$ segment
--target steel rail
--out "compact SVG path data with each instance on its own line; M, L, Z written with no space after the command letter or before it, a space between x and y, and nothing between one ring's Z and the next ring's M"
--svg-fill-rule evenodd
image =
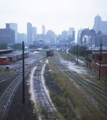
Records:
M12 89L12 90L10 91L11 93L5 106L5 108L1 120L3 120L4 119L4 116L7 110L9 103L14 93L20 83L22 82L22 79L19 80L20 77L23 77L21 76L18 78L19 81L17 83L13 89L11 88L10 89ZM25 75L26 78L29 73L29 71Z
M37 77L33 77L36 79L33 80L34 84L33 82L36 97L35 99L38 100L39 103L40 115L42 119L46 119L44 113L43 112L43 108L47 111L48 117L48 119L55 119L59 120L58 117L58 116L54 108L53 107L53 106L50 101L45 90L43 86L43 84L41 80L41 74L40 73L42 69L41 67L43 66L39 66L35 71L36 75L35 76Z
M81 82L83 82L84 84L87 84L87 85L90 84L93 85L91 87L93 86L96 87L96 88L93 89L96 89L97 91L98 91L103 94L104 93L105 96L107 96L107 91L101 88L102 88L94 84L89 82L85 80L84 79L77 76L77 75L72 72L68 68L61 63L59 64L56 60L57 63L61 66L63 66L65 68L65 71L68 71L72 74L77 78L82 81ZM97 90L96 88L98 88ZM100 89L100 91L98 89ZM61 65L60 64L61 64Z
M8 94L8 92L12 93L10 95L7 96L10 96L8 97L8 101L6 100L8 102L4 103L5 104L5 108L3 112L2 119L1 120L3 120L5 114L9 105L10 100L12 97L16 89L18 87L19 83L21 83L22 80L21 76L22 77L22 71L20 72L20 75L8 86L8 88L6 89L5 92L2 94L2 97L0 98L0 101L2 101L5 95L6 95L6 92ZM40 58L34 62L32 65L30 65L25 69L25 71L26 72L25 75L27 77L27 76L30 73L30 71L33 66L36 65L41 59L44 59L44 58ZM11 87L13 87L13 89L11 89ZM10 88L11 92L9 91ZM15 84L14 87L13 84ZM15 84L16 81L16 84ZM21 78L21 79L20 79ZM20 79L20 80L19 79ZM2 107L2 106L1 106Z
M61 63L60 62L55 60L55 61L63 69L65 70L66 73L71 76L76 82L78 82L79 85L81 85L84 89L87 90L91 95L93 95L98 101L101 102L104 106L107 107L107 105L103 103L101 100L100 101L98 97L96 97L92 92L89 91L87 88L84 87L84 85L89 87L89 89L91 89L93 90L104 99L107 101L107 98L104 97L103 95L106 95L104 93L89 85L89 82L87 83L81 80L85 80L81 78L80 80L78 76L76 76L74 73L70 71L69 69ZM101 90L103 90L105 93L106 91L101 88ZM91 85L94 85L94 84L91 83ZM99 85L98 88L100 88ZM81 84L80 82L82 82ZM95 85L97 87L97 85ZM99 93L100 92L100 93ZM100 94L101 93L101 94ZM102 94L103 94L103 95Z

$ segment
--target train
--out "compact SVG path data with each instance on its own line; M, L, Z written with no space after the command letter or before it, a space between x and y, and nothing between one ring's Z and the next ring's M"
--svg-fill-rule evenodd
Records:
M54 50L50 50L46 51L46 53L47 57L55 55L54 54Z
M2 56L0 56L0 64L6 64L11 62L15 62L23 58L22 52L16 52L16 51L8 54L3 54ZM26 51L24 52L24 57L26 58L27 57L29 56L29 52ZM5 55L5 56L4 56Z
M6 57L0 57L0 64L6 64L8 62L8 58Z

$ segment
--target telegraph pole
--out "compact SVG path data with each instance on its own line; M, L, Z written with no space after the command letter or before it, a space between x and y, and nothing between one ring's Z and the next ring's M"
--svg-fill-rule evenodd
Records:
M78 63L78 43L77 45L77 65Z
M102 44L100 44L100 57L99 68L99 78L100 80L100 76L101 66L101 56L102 48Z
M22 43L22 49L23 61L23 83L22 81L23 87L23 105L25 102L25 78L24 65L24 40Z

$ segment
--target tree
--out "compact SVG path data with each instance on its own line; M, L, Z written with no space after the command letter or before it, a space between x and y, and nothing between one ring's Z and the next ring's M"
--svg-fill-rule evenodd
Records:
M11 46L13 48L11 49L18 50L22 50L22 44L20 43L16 43L18 44L15 44Z
M7 43L0 43L0 49L7 49Z
M85 56L87 47L85 46L78 46L78 55L81 56ZM72 46L69 51L70 53L76 55L77 53L77 46Z

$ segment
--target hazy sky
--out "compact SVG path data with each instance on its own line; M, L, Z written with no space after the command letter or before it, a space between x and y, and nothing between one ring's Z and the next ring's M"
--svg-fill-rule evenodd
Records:
M60 34L63 30L67 30L71 27L74 27L76 31L76 37L78 29L85 28L92 28L94 23L94 18L98 13L102 18L102 20L107 21L107 0L0 0L0 28L4 28L5 27L5 23L11 23L9 22L17 23L18 25L18 32L22 33L26 33L27 23L27 22L31 22L32 24L32 26L37 27L37 33L41 33L42 31L42 25L45 25L46 29L46 31L51 29L52 30L57 34Z

